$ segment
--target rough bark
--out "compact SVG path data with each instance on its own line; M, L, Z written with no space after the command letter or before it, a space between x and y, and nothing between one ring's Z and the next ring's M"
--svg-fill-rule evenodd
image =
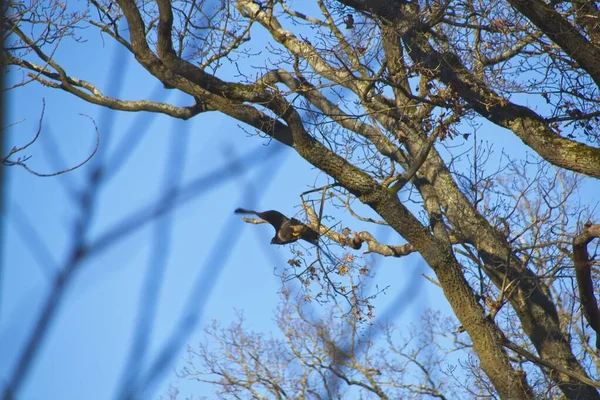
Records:
M561 330L557 311L549 291L533 272L524 266L519 258L515 256L506 240L471 204L457 186L445 164L437 152L433 149L427 160L419 170L418 178L413 182L425 200L430 218L435 218L435 213L441 208L461 238L475 247L486 266L486 273L499 289L507 277L510 282L515 282L517 290L511 293L509 299L518 315L524 329L539 353L545 358L554 360L561 366L586 376L585 372L577 361L567 340ZM401 33L411 29L400 30L397 23L384 28L384 47L389 65L402 64L402 54L398 51L402 47L393 44L400 42ZM584 385L565 375L555 374L553 378L569 398L579 398L584 395L590 398L598 398L597 390ZM414 157L427 149L427 140L413 130L407 129L408 139L405 143L410 154ZM406 85L399 72L404 70L404 65L396 65L390 72L390 78L397 88ZM403 99L402 90L396 89L397 108L406 109L407 101ZM419 45L424 46L417 38L408 39L407 48L415 50ZM411 17L404 14L404 26L410 23ZM436 67L432 64L430 68L444 73L444 68ZM421 61L432 55L423 55L415 61ZM412 15L413 21L417 20L416 15ZM432 53L436 52L431 48L427 48ZM394 9L392 13L397 13L399 9Z
M426 29L417 23L418 19L411 4L403 1L373 0L337 0L341 3L378 16L387 25L400 33L410 56L415 63L434 74L442 82L452 88L478 113L492 122L512 131L528 146L546 160L555 165L600 179L600 149L561 136L556 132L537 114L528 108L515 104L500 96L490 89L464 67L458 57L451 53L441 54L430 45L424 35ZM599 68L596 62L589 61L593 72ZM598 56L591 59L597 60Z
M594 292L594 286L592 278L592 273L591 262L587 248L588 244L595 239L600 238L600 225L595 225L587 222L582 232L573 239L573 256L580 301L583 311L584 316L591 327L596 333L596 351L600 352L600 312Z
M574 26L548 4L540 0L509 0L510 4L533 23L572 58L591 76L596 84L600 87L600 63L597 62L600 58L600 48L598 43L591 42L578 32L577 27ZM595 6L591 4L590 9Z

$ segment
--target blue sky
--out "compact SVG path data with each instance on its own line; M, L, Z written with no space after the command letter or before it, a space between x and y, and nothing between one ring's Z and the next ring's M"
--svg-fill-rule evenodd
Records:
M18 167L6 168L5 199L6 213L3 217L2 269L0 309L0 380L6 381L50 289L52 277L64 263L73 240L73 226L78 217L78 203L88 172L100 162L109 174L99 193L92 223L84 238L89 244L110 236L124 222L151 208L171 185L189 189L181 193L175 210L120 237L81 265L70 287L33 366L18 396L24 399L104 399L118 396L140 308L140 298L148 271L159 276L149 301L156 301L157 313L148 339L149 350L139 365L148 366L176 330L187 303L193 328L171 355L164 373L159 374L147 396L158 397L176 379L171 370L181 364L182 349L202 338L201 326L214 318L225 324L235 317L235 308L244 310L249 327L266 332L276 329L272 319L281 285L273 271L284 267L291 254L288 247L268 245L273 231L268 225L248 225L232 213L236 207L275 209L289 215L299 212L300 194L324 177L287 147L247 134L236 121L217 113L204 114L185 122L158 114L113 112L84 102L74 96L33 83L8 93L6 124L24 120L10 129L6 139L7 149L24 144L35 134L44 98L46 105L41 138L26 151L29 166L39 172L52 172L78 163L88 156L95 142L94 125L83 114L90 116L99 126L101 151L84 167L59 177L39 178ZM80 78L92 81L107 94L126 99L152 99L187 105L190 100L157 85L153 78L109 42L92 33L85 44L64 43L56 56L68 71ZM427 271L417 254L402 259L366 258L378 264L374 283L391 288L375 300L377 321L386 316L401 324L417 321L422 309L429 307L451 312L439 289L423 280L410 305L398 306L394 300L406 290L413 277ZM526 151L516 137L486 124L480 131L479 140L494 140L499 148L510 148L513 154ZM402 244L400 236L380 227L372 232L383 242ZM326 208L354 230L368 229L365 225L348 216ZM194 386L194 395L209 395L209 387ZM20 80L19 71L8 80Z

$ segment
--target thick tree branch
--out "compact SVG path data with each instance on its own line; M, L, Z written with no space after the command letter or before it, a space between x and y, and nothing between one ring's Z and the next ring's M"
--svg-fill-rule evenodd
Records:
M173 18L171 2L168 0L157 0L160 14L158 28L158 42L157 51L161 59L168 68L175 73L198 85L212 93L220 95L230 100L245 101L259 103L268 103L273 97L265 87L258 85L245 85L237 83L226 83L212 75L207 73L199 68L177 56L173 48L172 38ZM129 3L134 2L131 0L120 0L121 3Z
M406 157L398 147L389 139L373 126L363 122L359 119L345 113L336 105L328 99L311 84L293 77L292 74L284 70L275 70L266 74L261 80L267 84L271 85L278 82L284 83L288 87L302 96L326 115L341 126L354 132L364 137L374 144L378 151L400 165L407 166Z
M594 285L591 272L591 261L587 250L587 246L592 240L600 238L600 225L587 222L583 230L573 239L573 257L579 293L579 297L584 315L591 328L596 332L596 350L600 353L600 313L594 291Z
M510 247L502 237L472 206L457 187L445 165L436 152L432 152L419 175L422 179L417 180L417 187L424 197L431 199L431 213L438 213L440 204L444 207L451 222L463 239L475 245L486 266L486 272L497 286L501 287L507 273L509 280L517 283L518 290L514 291L510 299L522 322L525 330L540 353L547 357L551 357L581 373L586 374L575 359L559 325L556 309L543 285L529 269L523 269L521 261L511 253ZM390 31L398 38L408 30L411 35L419 35L414 30L413 15L403 14L413 12L409 6L392 9L385 7L376 1L341 1L345 3L367 7L373 6L388 13L380 16L389 22L381 29ZM555 375L554 377L568 396L576 398L582 395L582 391L591 396L597 396L596 392L571 381L567 376ZM421 136L408 130L408 139L406 143L412 154L419 154L427 145ZM454 73L455 64L442 66L432 63L422 72L432 71ZM394 55L387 54L388 63L395 61ZM469 76L465 84L476 81L475 76ZM421 38L430 51L435 53L425 40ZM555 150L547 146L544 151L550 152ZM422 57L430 57L429 53L423 52ZM408 43L407 48L415 51ZM420 44L418 40L414 38L415 43ZM459 71L465 70L460 66ZM419 64L419 60L414 61Z
M498 95L466 69L455 55L450 53L442 55L432 48L420 32L410 31L404 37L409 53L413 60L435 74L444 83L451 87L479 114L498 125L511 130L526 144L534 150L543 158L554 165L600 179L600 148L593 147L562 137L551 129L543 118L529 108L515 104Z
M533 149L543 158L555 165L600 179L600 149L593 147L562 137L551 129L539 115L527 107L517 105L498 95L473 74L466 69L458 57L452 53L441 54L431 46L424 33L414 27L414 10L410 10L409 6L400 1L374 0L338 0L339 2L376 15L383 19L404 42L413 61L422 68L424 73L432 74L442 82L452 88L479 114L498 125L511 130L526 144ZM398 6L393 8L394 3Z
M600 389L600 383L577 373L552 362L550 362L539 357L534 354L510 341L506 338L503 338L503 345L511 350L536 364L568 376L584 384Z
M582 67L592 78L600 89L600 48L598 44L592 43L579 33L576 27L574 26L560 14L552 8L552 6L541 0L507 0L511 5L532 22L545 34Z
M423 226L413 214L399 201L398 197L376 182L367 174L327 148L306 133L301 118L293 108L279 110L292 132L294 148L302 157L337 181L362 202L370 207L385 219L391 227L416 248L435 272L446 296L458 318L469 333L480 359L483 368L500 394L508 398L529 398L530 389L525 386L512 367L505 352L497 341L501 333L496 325L487 317L462 273L462 267L455 258L450 243L445 243L434 237L428 228Z

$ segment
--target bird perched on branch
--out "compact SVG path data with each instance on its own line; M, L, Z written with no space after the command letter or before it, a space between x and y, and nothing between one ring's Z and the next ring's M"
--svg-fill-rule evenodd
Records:
M271 210L260 212L239 208L235 210L235 214L251 214L255 215L271 224L276 230L275 236L271 239L271 244L277 244L282 245L295 242L300 239L302 239L314 245L318 245L318 241L319 235L316 231L294 218L289 218L277 211Z

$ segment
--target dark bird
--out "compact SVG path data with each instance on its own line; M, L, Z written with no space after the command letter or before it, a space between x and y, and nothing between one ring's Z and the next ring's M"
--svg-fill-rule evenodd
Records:
M343 21L346 25L346 29L352 29L354 26L354 19L352 14L346 14L348 15L344 16Z
M271 239L271 244L277 244L281 245L295 242L299 239L302 239L314 245L318 245L318 241L319 235L316 231L294 218L289 218L277 211L271 210L260 212L239 208L235 210L235 214L253 214L266 221L272 225L276 231L275 236Z

